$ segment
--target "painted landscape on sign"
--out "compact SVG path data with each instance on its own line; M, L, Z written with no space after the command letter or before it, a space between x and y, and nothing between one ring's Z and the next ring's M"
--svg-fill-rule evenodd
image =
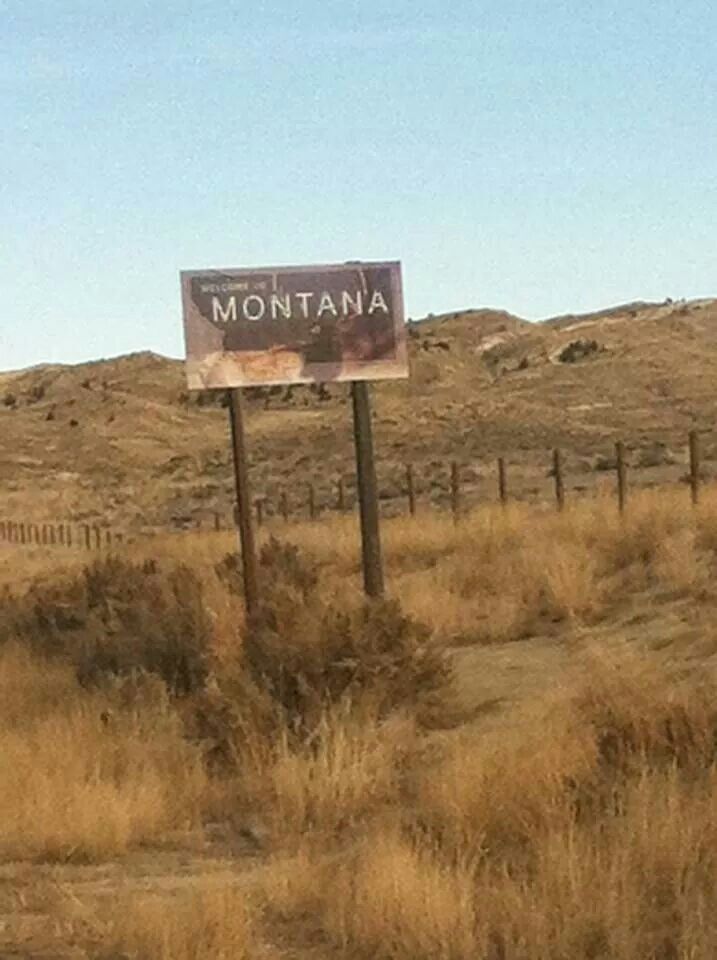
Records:
M181 273L187 360L187 376L190 390L278 384L405 378L408 374L408 366L399 263L360 263L329 266L189 271Z

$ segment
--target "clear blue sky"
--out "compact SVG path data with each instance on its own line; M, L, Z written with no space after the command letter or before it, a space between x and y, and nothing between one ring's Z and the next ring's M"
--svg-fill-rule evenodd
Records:
M462 0L286 0L279 2L216 0L0 0L0 370L43 361L74 361L146 348L177 355L182 353L178 270L189 268L396 258L403 260L407 310L412 316L477 305L501 306L532 319L636 298L688 297L717 294L717 10L712 0L495 0L469 3Z

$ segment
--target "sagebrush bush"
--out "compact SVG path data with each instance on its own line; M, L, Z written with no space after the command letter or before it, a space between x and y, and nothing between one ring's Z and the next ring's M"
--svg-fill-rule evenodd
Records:
M203 603L201 581L188 567L181 565L159 565L151 562L137 563L114 555L96 560L80 573L58 581L34 584L23 596L10 600L2 621L2 635L24 641L43 654L70 659L83 682L95 682L108 675L122 675L139 669L161 677L173 693L184 694L201 687L206 677L208 654L212 636L212 624Z
M242 661L245 677L254 686L254 703L261 707L265 718L303 738L319 724L326 709L348 699L364 703L370 701L376 715L383 716L395 709L418 704L433 706L451 679L447 656L426 627L404 614L395 600L361 602L355 605L327 601L319 594L317 567L294 546L271 538L261 552L262 588L262 607L242 641ZM223 558L218 568L227 583L239 589L239 563L233 554ZM244 700L248 694L244 684L241 695Z
M396 601L365 604L354 610L345 610L332 606L316 611L297 611L289 602L283 609L279 603L267 609L261 627L246 639L244 653L247 667L256 684L265 687L282 710L289 727L311 728L319 719L324 708L349 696L356 700L366 696L376 704L381 714L424 698L442 689L448 678L448 665L441 651L432 641L427 629L403 615Z

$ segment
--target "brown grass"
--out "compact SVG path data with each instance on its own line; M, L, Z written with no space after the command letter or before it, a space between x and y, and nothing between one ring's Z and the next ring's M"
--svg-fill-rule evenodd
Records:
M8 647L0 655L0 818L4 827L0 833L0 855L5 858L28 858L56 860L102 861L149 841L160 841L174 834L186 835L199 827L201 802L206 780L198 751L183 739L181 725L162 692L138 710L117 710L116 697L83 691L68 668L34 658L19 647Z
M232 881L203 877L187 887L176 865L171 880L145 877L108 928L97 920L75 934L77 946L94 938L108 958L326 957L470 960L711 960L717 950L717 683L713 655L717 497L709 492L696 512L677 494L634 495L622 521L611 501L591 500L562 512L522 506L476 511L457 526L439 517L385 524L385 545L391 592L419 622L411 625L398 608L366 610L359 592L356 533L350 520L288 528L286 541L298 545L298 555L266 539L262 571L272 582L261 631L247 644L236 582L223 560L233 544L227 536L173 538L132 547L95 588L102 613L64 630L53 621L51 659L39 654L48 604L71 597L79 572L43 573L43 585L7 598L0 671L0 857L16 860L106 864L179 848L199 854L206 831L223 836L222 856L242 867ZM460 663L488 664L499 651L519 681L547 642L571 664L559 677L545 670L539 695L483 713L491 676L459 676L463 707L432 655L460 643ZM125 637L132 626L136 672L124 661L87 676L78 668L87 630L97 652L106 630ZM196 651L205 670L192 689L171 683L172 674L149 653L157 636ZM152 604L144 597L133 621L122 611L144 568L158 597L162 632L152 621ZM173 591L170 571L177 570L201 591ZM78 609L96 611L80 590ZM143 566L160 550L160 566ZM483 692L471 704L471 682Z
M151 896L129 900L117 914L118 918L111 925L106 940L108 949L103 955L110 960L120 956L140 960L246 960L258 960L269 955L257 943L255 924L246 893L234 888L209 888L203 890L177 894L173 897Z

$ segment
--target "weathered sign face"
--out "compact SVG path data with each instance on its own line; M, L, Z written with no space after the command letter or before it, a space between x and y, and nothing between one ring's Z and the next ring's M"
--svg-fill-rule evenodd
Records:
M188 383L190 390L260 385L400 378L408 376L408 365L399 262L298 267L188 271L181 273Z

